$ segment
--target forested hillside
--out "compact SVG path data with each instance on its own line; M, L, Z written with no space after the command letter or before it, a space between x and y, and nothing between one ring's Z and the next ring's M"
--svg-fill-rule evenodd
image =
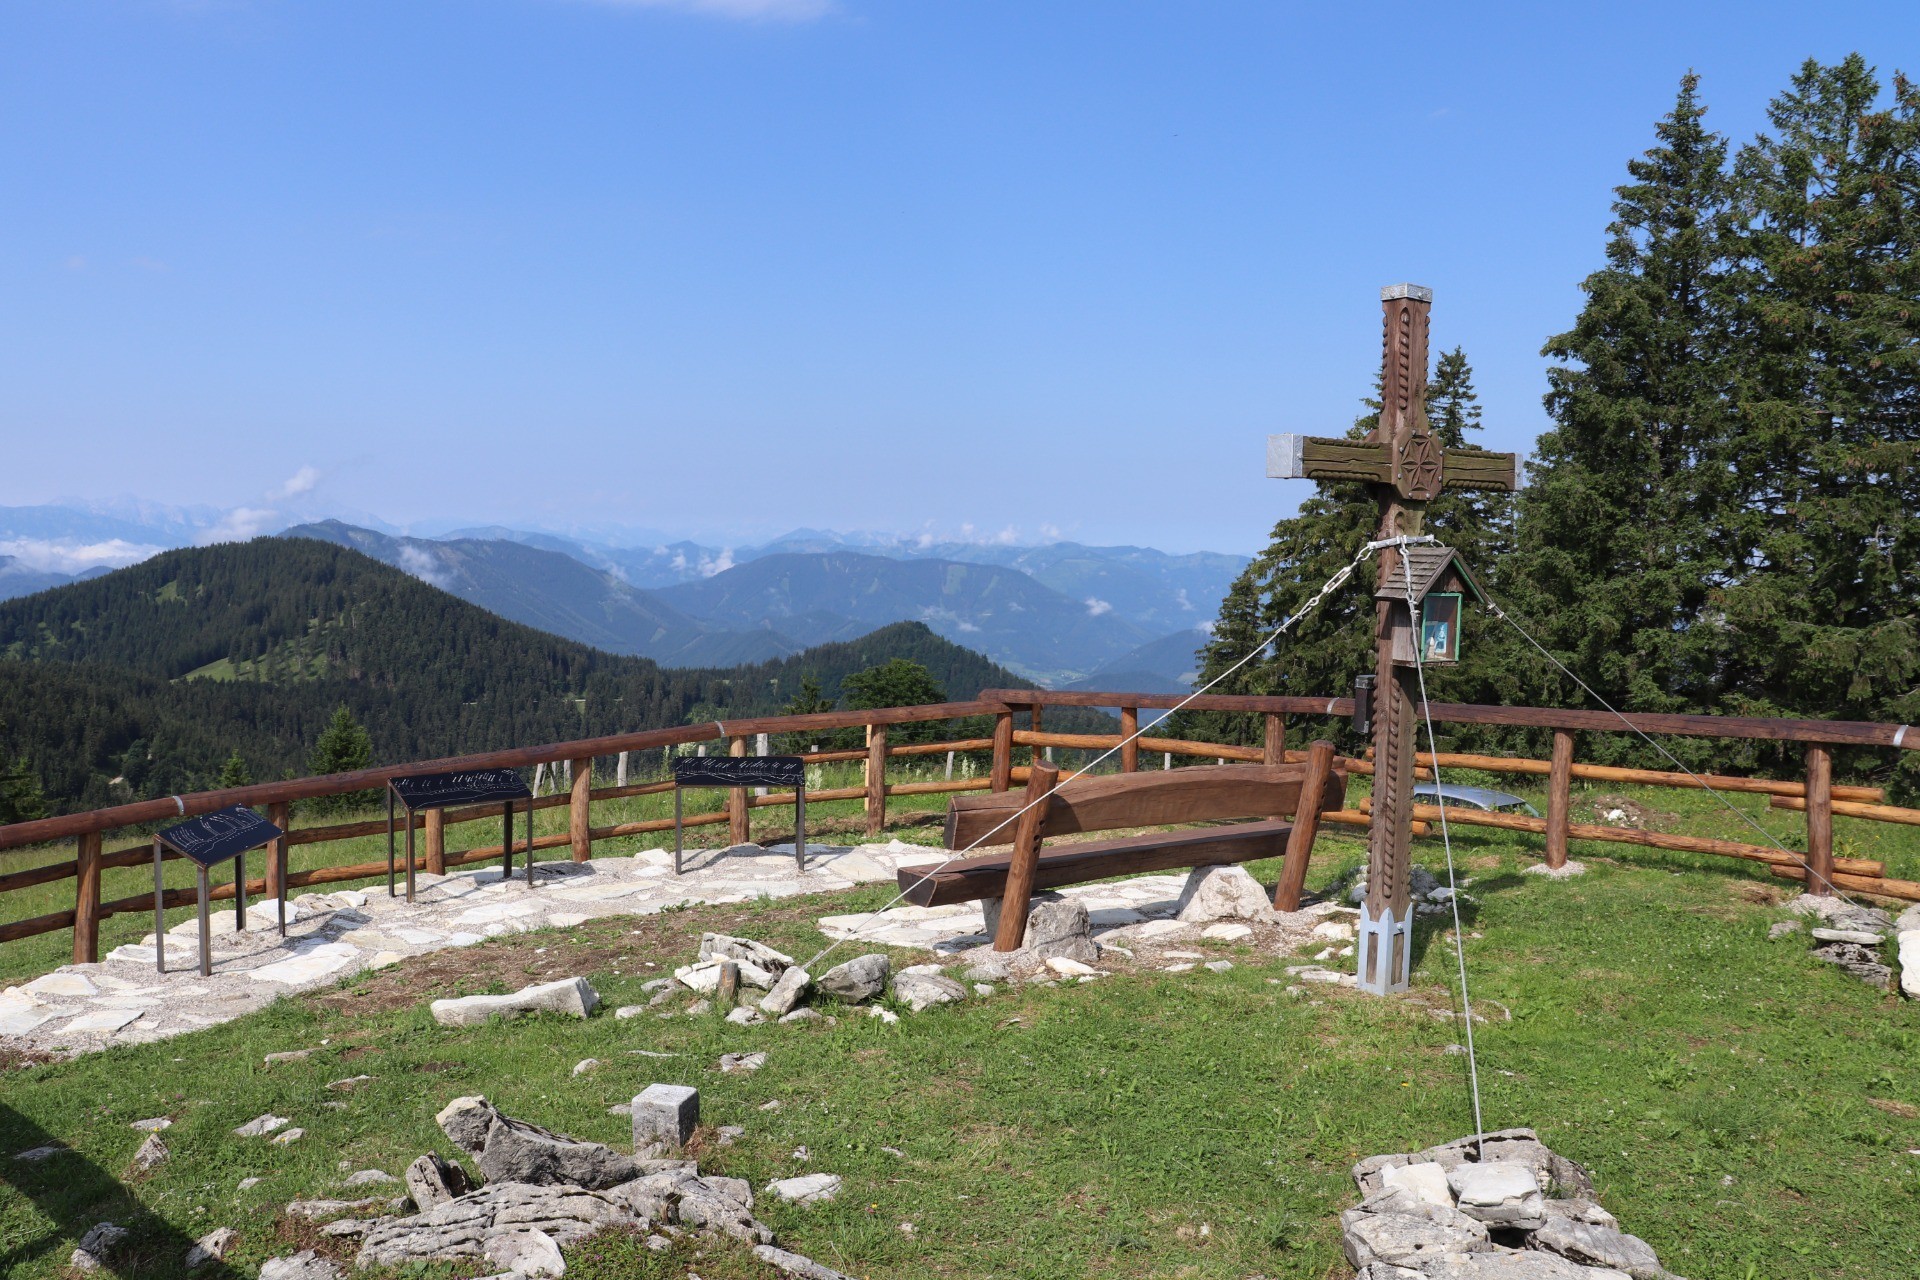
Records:
M230 753L238 749L257 779L303 772L310 747L336 708L346 705L371 734L376 762L424 758L683 723L696 718L777 712L810 676L831 698L846 675L900 656L925 664L951 699L969 698L986 686L1031 687L1011 673L911 622L763 665L717 670L663 669L650 661L606 653L505 620L352 550L308 539L263 538L247 543L174 551L100 578L0 604L0 761L26 756L52 804L67 810L209 787Z

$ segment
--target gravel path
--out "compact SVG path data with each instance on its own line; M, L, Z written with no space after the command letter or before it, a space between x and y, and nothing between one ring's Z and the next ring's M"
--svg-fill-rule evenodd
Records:
M0 993L0 1045L69 1054L96 1051L115 1044L146 1043L241 1017L288 993L328 985L363 969L386 967L402 959L509 933L573 925L598 916L651 914L678 904L723 903L842 890L870 882L893 882L897 866L926 862L939 851L894 841L856 846L809 844L806 872L796 873L791 844L688 851L682 876L673 875L671 853L654 848L630 857L536 863L536 888L528 890L523 877L503 883L498 866L462 870L442 877L417 875L415 904L380 888L302 894L288 902L288 937L278 937L274 900L250 904L247 930L236 932L231 905L213 909L212 977L198 975L197 918L168 929L165 976L156 972L154 938L117 948L97 964L70 965Z

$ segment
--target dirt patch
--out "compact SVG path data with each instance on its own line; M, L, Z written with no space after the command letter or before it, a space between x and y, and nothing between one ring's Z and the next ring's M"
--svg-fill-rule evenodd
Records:
M1614 795L1597 797L1593 802L1593 811L1596 822L1605 825L1651 831L1668 831L1678 820L1678 814L1653 810L1625 797Z
M61 1060L59 1055L28 1047L0 1047L0 1073L24 1069L35 1066L53 1063Z
M1783 902L1787 896L1785 892L1771 885L1750 881L1736 881L1728 882L1727 887L1734 897L1748 903L1758 905L1775 906Z
M819 903L797 898L788 906L744 912L734 905L667 911L647 916L611 916L589 921L561 934L517 935L411 957L342 988L319 991L304 998L310 1006L350 1019L381 1015L434 999L497 990L515 990L534 983L619 969L628 974L639 973L642 962L652 959L665 972L694 958L703 931L729 932L748 925L758 934L769 925L814 924L821 909Z
M1870 1105L1886 1113L1905 1119L1920 1119L1920 1106L1897 1100L1877 1098L1868 1098Z

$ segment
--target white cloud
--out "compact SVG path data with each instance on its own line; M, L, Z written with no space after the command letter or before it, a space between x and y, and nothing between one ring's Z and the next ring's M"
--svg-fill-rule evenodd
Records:
M814 21L835 12L837 7L833 0L587 0L607 7L642 9L667 9L732 20L793 23Z
M1215 633L1217 625L1217 621L1209 619L1201 622L1197 624L1197 628L1210 636Z
M1194 607L1189 598L1185 589L1181 588L1176 591L1176 602L1181 610L1188 611L1192 611Z
M200 537L201 545L225 542L247 541L267 531L278 520L278 513L271 509L239 507L228 512Z
M138 562L157 554L165 548L115 539L89 543L72 540L17 539L0 541L0 556L12 556L21 568L42 572L73 574L96 567L119 568Z
M439 558L423 548L410 544L402 544L399 556L401 569L421 580L444 590L450 588L451 580Z
M1109 602L1096 598L1090 597L1085 602L1089 616L1097 617L1112 612L1113 607Z
M734 567L735 562L729 547L721 551L717 557L703 556L698 567L702 576L711 577Z
M1039 528L1040 535L1045 541L1054 542L1061 540L1062 532L1058 526L1050 522L1043 522Z
M310 465L303 465L269 496L273 498L283 499L295 497L310 492L317 486L322 474L318 469Z

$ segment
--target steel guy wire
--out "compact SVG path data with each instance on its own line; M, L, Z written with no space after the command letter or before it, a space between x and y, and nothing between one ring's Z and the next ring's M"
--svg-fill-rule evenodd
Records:
M1181 700L1167 712L1170 717L1251 662L1324 601L1334 591L1346 583L1365 558L1385 546L1437 541L1430 536L1373 541L1365 544L1300 609L1288 617L1231 666ZM861 931L963 855L988 842L991 837L1016 822L1021 815L1050 797L1042 797L1028 802L960 850L951 853L846 934L811 957L802 968L810 972L814 965L842 945L859 937ZM1070 776L1082 776L1146 733L1145 727L1137 729Z
M1729 811L1773 846L1796 861L1807 872L1809 888L1816 876L1833 892L1851 905L1858 906L1858 902L1842 890L1827 876L1817 871L1808 860L1795 850L1789 848L1769 831L1736 806L1702 777L1690 769L1662 744L1635 725L1628 716L1613 706L1530 634L1489 596L1487 608L1511 626L1530 644L1604 709L1618 718L1629 730L1655 749L1679 770L1712 795Z
M1408 571L1405 575L1410 630L1423 717L1433 758L1432 768L1441 833L1448 875L1449 898L1454 924L1454 944L1457 958L1474 1122L1474 1132L1479 1154L1484 1157L1483 1136L1485 1132L1478 1075L1472 1011L1465 959L1465 933L1460 915L1459 894L1447 815L1446 798L1438 760L1439 752L1424 675L1424 653L1412 587L1412 574Z

